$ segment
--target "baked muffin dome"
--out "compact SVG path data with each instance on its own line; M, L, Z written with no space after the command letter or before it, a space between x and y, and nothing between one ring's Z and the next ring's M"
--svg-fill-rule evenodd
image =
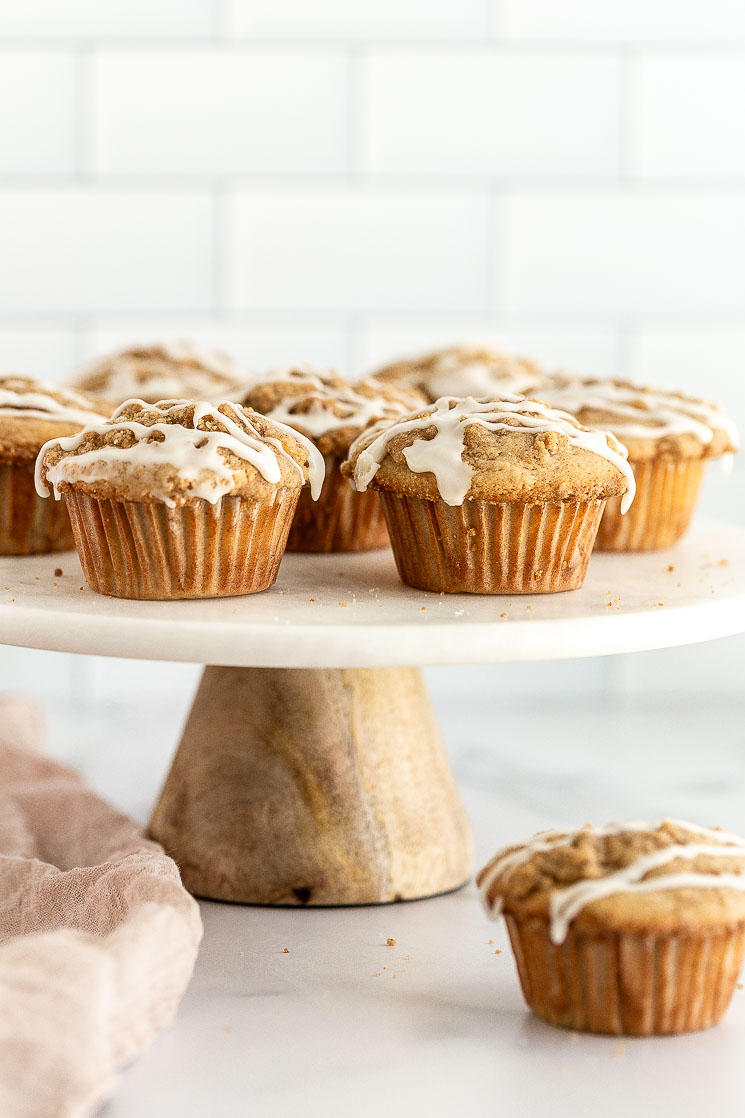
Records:
M160 501L173 508L200 499L215 504L224 494L252 500L264 499L280 486L298 490L308 482L316 494L323 481L323 459L312 443L300 434L245 407L228 402L213 404L172 399L151 405L133 399L120 406L106 423L90 425L74 437L54 439L42 448L37 463L37 488L41 496L53 489L56 497L72 488L98 499L115 499L141 502Z
M545 375L538 365L530 359L513 356L499 350L472 346L453 346L412 359L404 359L384 367L373 374L378 379L395 382L418 388L431 403L443 396L464 396L483 397L500 396L503 392L530 395L538 392Z
M499 400L444 397L413 415L372 427L353 443L345 469L357 489L375 488L409 494L425 500L441 499L450 505L461 505L466 499L537 504L571 499L596 500L622 494L627 508L634 496L634 480L623 446L610 434L585 428L572 417L539 401L505 393Z
M322 372L303 367L276 372L249 387L241 399L269 417L283 422L310 438L325 457L326 475L320 498L314 504L306 492L301 495L288 540L288 549L307 552L340 552L370 550L389 546L388 533L379 500L374 492L356 493L341 476L340 467L354 439L373 422L402 415L423 402L423 396L414 389L370 379L352 384L331 371Z
M306 369L290 369L274 373L250 386L241 397L242 402L272 419L285 423L314 441L324 455L344 454L355 438L373 423L405 414L423 402L424 398L418 391L391 383L382 383L370 377L353 384L332 371L314 371Z
M576 377L558 373L542 386L541 394L552 406L570 412L585 426L611 431L627 448L632 459L642 461L657 457L680 458L708 458L734 452L739 447L736 426L717 406L682 393L639 386L625 380Z
M544 832L523 844L509 847L497 854L478 875L478 882L487 911L493 918L515 907L521 914L549 919L552 942L564 942L570 926L592 932L600 927L623 931L667 931L686 923L697 928L712 924L745 921L745 840L727 832L674 820L655 822L626 821L597 828L588 825L578 830Z
M0 461L34 460L44 442L58 435L72 434L86 424L110 414L111 409L109 404L88 394L22 376L9 374L0 377Z
M245 374L231 357L221 352L198 346L186 340L148 345L136 345L100 358L81 372L74 383L77 388L102 396L116 405L132 398L153 402L169 399L216 400L228 398L233 387L245 378Z

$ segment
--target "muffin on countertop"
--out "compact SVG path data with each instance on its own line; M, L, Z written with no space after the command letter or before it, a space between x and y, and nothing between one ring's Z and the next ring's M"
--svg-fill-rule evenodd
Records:
M311 442L289 428L233 403L212 404L182 400L147 405L136 399L123 404L106 423L90 425L74 437L51 440L42 448L37 461L38 494L64 498L70 513L76 543L87 582L95 591L129 598L180 598L252 593L268 588L275 580L299 493L308 482L315 497L323 482L323 459Z
M715 1025L729 1005L745 951L745 840L727 832L673 820L657 822L620 822L597 828L544 832L525 843L511 846L498 853L476 877L487 912L494 920L504 913L524 994L529 1006L548 1023L585 1031L646 1035L685 1032Z
M248 388L241 398L243 402L275 420L285 423L312 440L324 457L326 469L324 487L315 505L306 493L301 495L288 542L288 549L296 551L329 552L368 550L388 546L388 535L381 507L375 493L356 493L341 476L340 467L354 439L373 423L403 415L422 404L424 398L417 391L369 379L352 384L333 372L315 372L303 368L278 371Z
M0 375L0 555L16 555L50 552L69 549L73 546L72 529L64 507L53 508L38 498L34 483L34 463L42 445L51 438L73 434L87 424L108 415L111 409L106 402L62 386L49 384L22 376Z
M606 499L618 496L626 509L634 496L634 479L623 447L611 434L585 429L572 417L535 400L505 393L500 400L443 398L412 415L372 427L355 441L343 469L359 492L374 487L381 495L399 573L407 584L432 591L487 593L530 593L574 589L581 586Z
M542 387L541 394L551 405L572 413L585 426L611 431L627 447L637 483L637 499L630 515L622 519L618 502L609 502L602 521L596 546L604 550L655 550L672 546L684 533L690 523L708 459L735 452L738 446L737 432L733 423L716 406L677 392L641 387L624 380L575 377L562 374L553 377Z
M422 392L428 401L433 402L442 396L472 396L478 398L499 396L504 392L525 395L538 394L546 374L534 361L508 354L499 350L473 346L454 346L411 359L403 359L386 366L372 374L375 378L411 386Z
M234 387L246 379L246 375L231 357L218 351L205 348L185 340L147 345L136 345L100 358L85 368L75 380L76 387L99 395L116 405L133 398L151 402L173 399L211 400L229 398Z

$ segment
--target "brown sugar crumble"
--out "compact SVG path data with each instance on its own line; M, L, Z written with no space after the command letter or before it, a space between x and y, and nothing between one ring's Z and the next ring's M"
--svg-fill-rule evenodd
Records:
M390 947L395 946L397 942L395 938L391 938L389 937L386 941L386 946Z

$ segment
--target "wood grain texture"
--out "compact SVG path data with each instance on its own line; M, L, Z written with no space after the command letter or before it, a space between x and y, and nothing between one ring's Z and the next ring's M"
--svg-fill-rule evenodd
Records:
M317 905L376 903L434 895L464 885L472 871L471 834L418 669L250 669L207 667L205 671L175 760L151 820L150 832L178 862L187 888L201 896L247 903Z

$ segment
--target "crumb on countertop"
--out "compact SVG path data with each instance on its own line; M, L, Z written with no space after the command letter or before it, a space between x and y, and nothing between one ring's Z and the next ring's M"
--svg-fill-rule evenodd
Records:
M54 571L54 578L58 578L63 576L63 571L61 568L57 567Z
M289 954L289 948L286 947L282 949L284 954Z
M389 937L386 941L386 946L387 946L391 947L396 945L396 939L394 938Z

